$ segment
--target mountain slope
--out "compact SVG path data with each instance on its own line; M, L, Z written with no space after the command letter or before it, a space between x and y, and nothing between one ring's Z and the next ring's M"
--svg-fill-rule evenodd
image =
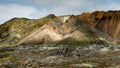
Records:
M116 44L120 42L120 24L119 20L120 16L120 11L106 11L108 12L102 11L94 11L96 12L88 13L84 13L80 15L72 15L56 16L53 14L51 14L42 18L38 19L17 18L14 18L1 25L0 26L0 44L3 45L8 45L25 44L36 44L53 43L66 44L66 43L75 45L74 44L78 43L78 45L82 43L83 41L86 43L98 43L102 41L110 44ZM74 41L73 42L73 43L70 42Z
M95 11L97 12L90 13L86 13L84 14L79 16L79 18L83 21L84 21L85 24L84 25L88 24L89 27L90 25L90 27L98 30L108 34L112 39L110 40L113 41L113 43L116 43L120 41L120 19L119 21L120 17L120 11L110 11L106 12L102 11ZM111 39L107 39L109 40Z
M23 40L20 42L18 43L21 44L37 44L46 43L50 43L58 41L62 39L62 34L61 36L58 32L57 34L57 30L56 32L55 29L50 25L44 24L46 25L44 25L40 28L28 36Z

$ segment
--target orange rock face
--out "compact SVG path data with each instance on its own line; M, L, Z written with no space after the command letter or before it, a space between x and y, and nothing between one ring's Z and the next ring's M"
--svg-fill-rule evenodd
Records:
M113 43L117 43L120 37L120 11L110 11L106 12L102 11L95 11L97 12L89 13L84 13L79 16L79 18L82 22L84 24L81 24L85 27L95 28L96 29L103 32L108 34L109 35L113 38Z

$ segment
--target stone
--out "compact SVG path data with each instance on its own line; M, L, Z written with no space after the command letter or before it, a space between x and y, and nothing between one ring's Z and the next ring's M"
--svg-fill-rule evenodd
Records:
M62 56L49 56L45 58L40 61L44 64L51 65L55 65L53 64L57 65L64 64L68 62L69 61L65 60Z
M94 66L90 64L86 63L81 63L83 64L75 64L71 65L72 67L79 68L94 68Z
M106 52L110 51L110 49L106 47L103 48L98 51L101 52Z
M25 64L31 63L33 60L32 58L28 58L25 60Z

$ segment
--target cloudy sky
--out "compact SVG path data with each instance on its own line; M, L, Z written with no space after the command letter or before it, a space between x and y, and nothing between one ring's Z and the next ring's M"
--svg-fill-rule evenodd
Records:
M120 10L120 0L0 0L0 23L3 23L8 20L15 17L21 17L32 18L36 18L34 19L39 18L45 16L49 14L63 15L70 14L80 14L84 12L89 12L99 10L106 10L104 11L111 10Z

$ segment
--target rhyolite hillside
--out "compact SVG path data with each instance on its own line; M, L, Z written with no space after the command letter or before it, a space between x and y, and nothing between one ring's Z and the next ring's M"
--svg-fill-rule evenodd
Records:
M51 43L73 45L90 44L101 44L105 43L112 44L119 44L120 42L120 11L95 11L95 12L88 13L90 12L83 13L79 15L72 15L56 16L53 14L51 14L42 18L38 19L17 18L14 18L8 21L1 25L0 26L0 45L11 45L28 44L34 45L37 44L53 44Z

